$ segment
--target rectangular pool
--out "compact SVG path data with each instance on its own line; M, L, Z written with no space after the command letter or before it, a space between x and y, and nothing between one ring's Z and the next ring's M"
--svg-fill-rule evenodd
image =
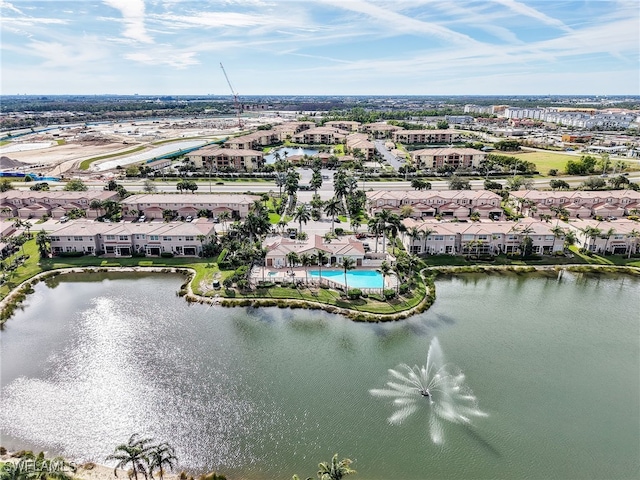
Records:
M383 288L383 277L380 272L372 270L353 270L347 272L347 282L349 288ZM339 283L344 285L344 270L323 269L321 272L323 278ZM308 275L313 278L320 278L320 270L309 270Z

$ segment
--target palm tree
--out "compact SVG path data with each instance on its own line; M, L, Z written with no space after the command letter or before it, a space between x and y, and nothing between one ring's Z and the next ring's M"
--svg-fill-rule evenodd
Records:
M559 239L565 235L565 232L563 228L562 228L558 225L557 225L549 230L554 234L554 242L552 248L553 251L555 251L555 239Z
M383 289L385 288L386 282L386 277L392 272L392 268L386 260L384 261L383 261L380 268L380 272L382 273L383 279Z
M344 271L345 287L345 293L348 293L347 272L347 271L352 270L354 269L356 265L356 261L351 257L343 257L340 265L343 269Z
M223 226L223 232L226 228L226 224L227 222L231 217L230 213L228 211L224 211L220 213L218 219L222 222Z
M318 469L317 475L320 480L340 480L348 475L357 473L356 471L350 468L352 461L347 458L338 461L338 454L333 455L331 462L323 462L318 465L319 471Z
M360 217L352 217L350 221L351 226L355 234L356 233L357 235L357 230L361 225L361 221Z
M629 244L628 254L628 258L630 258L632 253L635 253L637 243L638 239L640 236L640 231L639 231L634 228L627 234L627 238L632 239L632 241L630 245Z
M602 232L599 228L590 226L586 226L582 231L587 239L588 239L587 245L587 249L591 251L592 251L591 244L595 241L595 237L596 238L602 234Z
M138 480L138 471L144 474L145 480L148 476L144 464L148 463L149 445L151 439L146 438L140 439L138 434L133 434L129 439L127 444L122 444L116 447L114 453L105 458L108 460L117 460L118 462L114 469L114 474L117 478L117 469L125 469L130 463L134 478Z
M305 225L311 218L311 214L306 205L302 204L297 207L295 211L293 216L294 220L299 223L299 232L302 232L302 224L304 221Z
M301 265L305 268L305 283L309 282L308 281L308 272L307 268L315 263L315 259L314 256L307 253L302 253L299 257L299 261Z
M99 210L103 208L103 203L101 200L95 199L90 202L89 207L91 210L95 210L96 212L96 217L100 216L99 215ZM129 213L133 214L133 211Z
M332 233L334 230L334 225L336 216L343 212L343 208L342 204L341 199L334 195L325 205L324 210L325 214L326 214L332 218L332 222L331 229Z
M177 460L174 449L168 443L163 443L156 446L149 452L148 464L149 470L149 474L152 478L154 470L158 470L160 480L163 480L163 476L165 471L165 467L168 467L170 471L175 467Z
M611 236L615 234L615 228L611 227L613 228L609 228L603 235L605 239L604 253L608 252L607 251L609 241Z
M300 259L297 253L293 251L290 252L286 254L286 258L293 272L293 268L298 262L299 264Z
M576 237L575 233L571 230L567 230L564 235L564 242L563 247L568 250L570 246L574 245L576 241Z
M40 257L41 259L48 257L49 249L49 245L51 240L46 231L43 228L36 236L36 245L38 246Z
M322 267L328 260L329 259L326 252L322 250L318 250L316 255L318 263L319 269L319 278L321 282L322 274Z

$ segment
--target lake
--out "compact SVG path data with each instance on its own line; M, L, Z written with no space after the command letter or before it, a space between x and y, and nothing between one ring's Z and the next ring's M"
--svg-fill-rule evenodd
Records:
M293 474L315 477L318 462L330 460L333 453L351 458L358 473L354 478L416 480L428 478L519 479L630 479L638 476L640 443L640 280L626 276L602 276L564 273L563 277L535 275L468 275L443 278L437 282L437 300L428 312L397 323L361 324L322 312L273 308L261 309L190 305L176 295L182 276L121 273L59 276L41 283L0 334L1 390L0 430L4 447L44 449L80 460L101 461L135 431L175 445L181 467L199 471L217 469L233 478L289 480ZM390 400L370 396L369 389L382 388L389 379L388 370L401 364L424 365L428 346L437 336L446 360L461 369L487 417L474 419L470 426L444 423L444 444L436 446L429 437L429 402L398 426L386 423L393 410Z

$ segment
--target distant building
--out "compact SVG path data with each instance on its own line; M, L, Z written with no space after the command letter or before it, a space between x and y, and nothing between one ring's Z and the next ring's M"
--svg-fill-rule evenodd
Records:
M134 218L140 215L145 215L147 219L162 219L164 210L170 210L179 216L185 217L189 216L196 217L200 210L209 210L214 216L226 211L234 218L240 219L245 218L254 202L261 198L257 196L237 194L138 194L126 198L121 202L123 218Z
M458 142L460 139L460 134L453 130L435 130L402 130L393 132L392 137L394 142L397 142L405 144L445 144Z

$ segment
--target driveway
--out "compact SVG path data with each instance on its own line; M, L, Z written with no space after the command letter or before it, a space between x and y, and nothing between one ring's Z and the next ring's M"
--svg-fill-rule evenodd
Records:
M386 140L375 140L374 142L376 149L388 164L389 163L397 172L404 163L403 161L398 160L396 156L391 153L386 147L385 144Z

